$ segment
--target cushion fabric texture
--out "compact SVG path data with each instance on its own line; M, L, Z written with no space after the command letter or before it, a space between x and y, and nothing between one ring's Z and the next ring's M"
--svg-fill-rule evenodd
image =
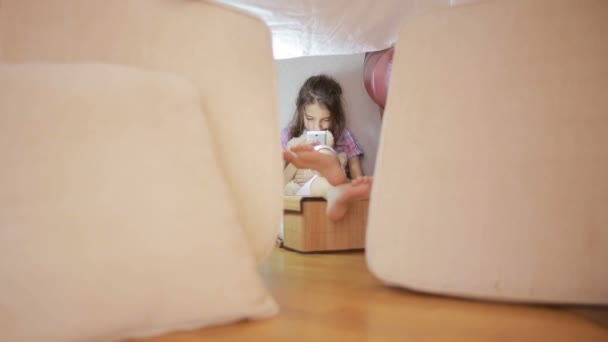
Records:
M201 107L200 91L189 81L170 73L153 72L108 65L0 65L0 264L0 339L4 341L107 341L271 316L278 310L256 271L256 260L237 216L235 201L222 172L210 133L209 124Z

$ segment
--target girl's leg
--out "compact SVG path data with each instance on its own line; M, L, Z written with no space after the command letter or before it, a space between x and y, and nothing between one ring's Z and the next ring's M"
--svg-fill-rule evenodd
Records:
M332 220L338 220L345 216L351 202L358 200L368 199L370 195L373 178L368 176L361 176L351 182L352 183L343 184L333 187L327 192L327 206L326 215Z
M347 178L343 169L341 168L339 159L335 153L327 150L315 151L313 145L298 145L293 147L292 147L290 151L283 152L284 159L298 168L307 169L314 169L332 185L337 185L347 183Z
M327 216L333 220L339 220L345 215L351 202L357 200L369 199L373 178L368 176L359 177L348 184L348 180L336 154L328 151L315 151L313 146L309 145L299 145L293 147L290 152L284 152L284 159L299 168L310 168L318 171L322 177L317 177L311 185L311 195L319 197L324 197L327 201Z

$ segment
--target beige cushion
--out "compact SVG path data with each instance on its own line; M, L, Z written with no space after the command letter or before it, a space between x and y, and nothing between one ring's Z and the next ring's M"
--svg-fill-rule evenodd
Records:
M0 66L0 225L0 336L3 341L106 341L192 328L272 315L278 310L256 272L256 264L236 215L234 203L218 164L206 119L200 109L199 91L188 82L174 75L101 65L83 66Z
M5 61L101 62L132 65L151 69L176 73L192 81L201 92L201 97L223 170L237 199L238 213L258 260L267 255L273 245L281 216L282 185L279 119L275 71L269 30L260 20L219 6L200 1L122 0L59 0L50 2L35 0L2 0L0 11L0 31Z
M387 283L428 292L493 299L561 303L608 303L608 88L608 2L591 0L495 1L434 12L404 24L397 45L371 204L367 246L367 256L372 271Z

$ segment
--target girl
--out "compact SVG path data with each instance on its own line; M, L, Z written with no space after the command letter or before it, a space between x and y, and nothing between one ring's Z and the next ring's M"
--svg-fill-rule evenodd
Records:
M325 75L317 75L309 78L305 81L300 90L296 102L296 109L291 123L281 133L283 151L288 151L288 146L307 144L305 137L305 130L328 130L334 138L334 148L338 155L345 155L346 163L346 171L352 180L363 175L360 159L364 152L356 142L352 132L345 127L345 117L342 99L342 89L339 83L329 76ZM297 169L293 164L288 164L284 170L285 184L291 181L303 186L317 174L307 169Z

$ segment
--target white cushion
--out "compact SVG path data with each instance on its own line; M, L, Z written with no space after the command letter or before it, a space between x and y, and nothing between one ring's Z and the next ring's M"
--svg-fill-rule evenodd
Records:
M266 317L277 313L277 306L265 289L256 271L256 263L236 214L234 202L218 165L206 118L201 111L199 91L188 82L172 74L139 71L104 65L67 66L20 65L0 65L0 265L0 339L4 341L106 341L207 326L249 318Z
M173 72L190 80L201 92L201 99L218 153L219 162L228 181L228 185L238 200L236 204L239 217L258 261L262 260L273 247L282 211L282 167L275 64L273 58L270 32L261 20L205 1L109 0L56 0L51 2L35 0L3 0L0 9L0 38L4 60L12 62L39 62L80 63L97 62L128 65L155 70Z
M366 251L371 270L387 283L433 293L502 300L560 303L608 304L608 53L608 2L591 0L512 0L487 2L429 13L404 24L397 44L371 202Z

